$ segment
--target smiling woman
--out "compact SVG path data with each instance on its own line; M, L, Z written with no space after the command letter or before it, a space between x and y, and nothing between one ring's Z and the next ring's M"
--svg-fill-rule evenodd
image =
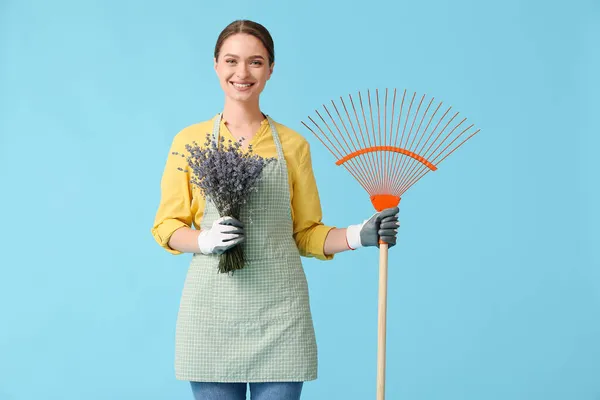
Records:
M276 158L262 170L258 189L242 207L239 220L219 213L210 198L204 198L190 183L191 175L181 157L168 157L161 184L161 199L152 232L157 242L172 254L194 253L183 290L177 322L175 367L177 379L190 381L196 399L245 399L246 386L249 382L253 400L299 399L303 382L317 379L317 350L308 295L308 287L300 256L331 260L335 253L366 246L378 246L380 239L393 246L396 240L398 208L387 209L356 225L340 229L323 225L320 201L313 172L308 141L298 133L261 112L259 97L273 73L275 57L273 41L268 31L259 23L243 20L233 22L219 35L214 54L214 67L225 97L223 112L209 120L189 126L175 136L170 152L181 154L191 142L202 142L207 132L212 132L213 139L243 140L244 148L252 147L255 154L265 158ZM217 274L218 253L242 245L245 256L244 268L232 275Z

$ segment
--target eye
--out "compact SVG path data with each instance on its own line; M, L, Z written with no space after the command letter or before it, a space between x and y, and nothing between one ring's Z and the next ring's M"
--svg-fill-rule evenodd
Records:
M229 64L230 64L237 62L233 59L227 59L225 62Z
M262 65L262 62L257 60L256 60L252 62L254 64L260 66Z

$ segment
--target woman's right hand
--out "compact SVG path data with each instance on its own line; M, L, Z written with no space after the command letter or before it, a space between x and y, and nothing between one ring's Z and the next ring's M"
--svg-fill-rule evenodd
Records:
M242 222L232 217L226 216L227 217L222 217L214 221L210 229L201 230L198 239L198 246L201 253L206 255L213 254L220 254L240 243L245 239L244 232L244 226Z

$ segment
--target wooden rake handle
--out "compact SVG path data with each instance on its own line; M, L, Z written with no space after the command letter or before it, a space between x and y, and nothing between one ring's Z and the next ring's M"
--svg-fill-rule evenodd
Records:
M380 243L379 276L378 318L378 338L377 373L377 400L385 400L385 377L386 355L386 323L387 301L388 260L388 243Z

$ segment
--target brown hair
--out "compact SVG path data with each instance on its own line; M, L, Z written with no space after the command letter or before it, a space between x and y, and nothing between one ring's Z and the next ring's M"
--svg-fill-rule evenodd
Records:
M248 20L236 20L228 25L220 34L217 40L214 52L215 59L217 59L223 43L227 38L235 34L242 33L251 35L260 40L268 52L269 58L269 65L272 65L275 59L274 46L273 40L268 30L261 24Z

